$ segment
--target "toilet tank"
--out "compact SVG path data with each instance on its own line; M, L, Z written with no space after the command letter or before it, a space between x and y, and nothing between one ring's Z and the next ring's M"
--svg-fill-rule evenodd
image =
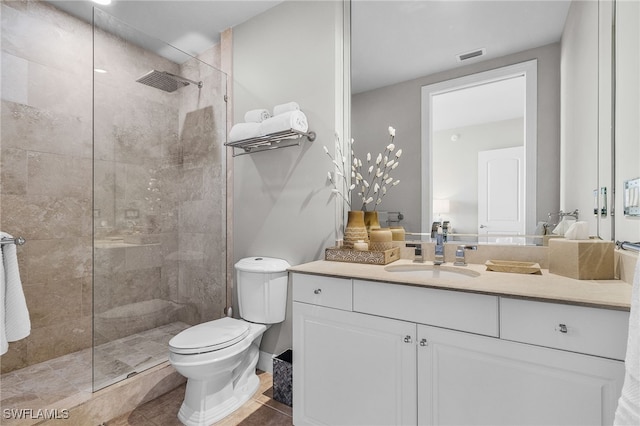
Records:
M250 257L242 259L235 264L236 274L236 284L240 317L248 321L263 324L272 324L284 321L286 310L288 277L287 268L291 267L285 260L266 257Z

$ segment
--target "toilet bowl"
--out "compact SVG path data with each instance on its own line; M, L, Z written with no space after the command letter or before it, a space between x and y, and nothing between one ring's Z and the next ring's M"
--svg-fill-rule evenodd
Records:
M282 260L260 257L243 259L236 264L240 316L247 319L222 318L190 327L172 338L169 343L169 360L179 373L187 378L185 398L178 414L179 421L189 426L209 425L225 417L243 405L259 388L259 379L256 374L260 343L263 335L270 325L284 320L286 305L287 271L289 264Z

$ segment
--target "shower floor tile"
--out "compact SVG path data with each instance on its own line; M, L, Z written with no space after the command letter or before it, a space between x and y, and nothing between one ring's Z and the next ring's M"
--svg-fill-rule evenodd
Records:
M97 346L94 351L94 382L96 390L105 387L124 379L128 376L142 371L167 360L168 356L168 343L171 338L181 331L191 326L182 322L175 322L163 326L141 332L116 340Z
M90 399L92 391L92 355L94 380L96 390L125 379L128 375L140 372L168 360L168 340L179 332L189 327L187 323L175 322L97 346L93 352L90 348L7 373L0 376L0 408L5 409L26 409L59 408L63 406L65 401L80 401Z

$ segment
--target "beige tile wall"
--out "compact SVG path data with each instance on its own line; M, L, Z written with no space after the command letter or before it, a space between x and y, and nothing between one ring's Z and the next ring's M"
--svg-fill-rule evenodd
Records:
M158 299L174 303L176 316L160 310L154 324L177 320L193 323L219 318L225 305L226 155L223 143L226 132L224 93L227 84L223 74L195 59L178 65L143 50L103 31L95 33L95 67L109 70L108 74L95 74L95 100L93 104L92 28L40 1L2 2L2 85L0 167L0 229L27 238L27 244L18 249L23 283L32 322L32 333L27 339L11 344L9 352L0 359L2 373L91 346L92 340L92 309L97 316L115 308L130 306L134 321L138 302ZM202 91L191 85L171 94L134 82L151 68L164 70L205 82ZM133 231L152 235L157 244L120 246L96 245L94 271L92 260L92 234L93 218L100 240ZM201 55L201 60L219 67L219 45ZM132 223L124 215L126 209L137 209L140 217ZM106 336L95 335L96 342L106 341Z

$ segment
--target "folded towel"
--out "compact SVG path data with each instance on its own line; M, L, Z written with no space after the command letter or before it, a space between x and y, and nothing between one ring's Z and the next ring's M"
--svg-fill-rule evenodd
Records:
M291 129L303 132L308 132L308 124L306 116L302 111L294 110L270 118L260 123L260 132L262 135L266 135L282 131Z
M8 342L13 342L27 337L30 333L31 327L29 315L23 291L19 273L17 257L17 249L15 244L7 244L0 246L0 250L2 257L0 264L0 303L3 311L0 315L0 356L8 351ZM13 238L11 235L0 232L0 238Z
M625 358L625 377L621 395L618 401L618 405L615 414L614 425L619 426L626 425L640 425L640 259L636 264L635 274L633 282L627 346L627 350Z
M289 102L284 104L276 105L273 110L273 116L275 116L286 113L291 111L295 111L300 110L300 109L299 105L295 102Z
M589 239L589 226L587 222L583 221L577 221L570 225L570 226L564 235L566 239L571 240L585 240Z
M250 122L246 123L238 123L233 126L229 133L229 141L232 142L255 137L260 136L260 123L254 122Z
M251 110L246 112L244 116L244 121L248 123L259 123L271 117L271 115L268 110L264 109L257 109Z

